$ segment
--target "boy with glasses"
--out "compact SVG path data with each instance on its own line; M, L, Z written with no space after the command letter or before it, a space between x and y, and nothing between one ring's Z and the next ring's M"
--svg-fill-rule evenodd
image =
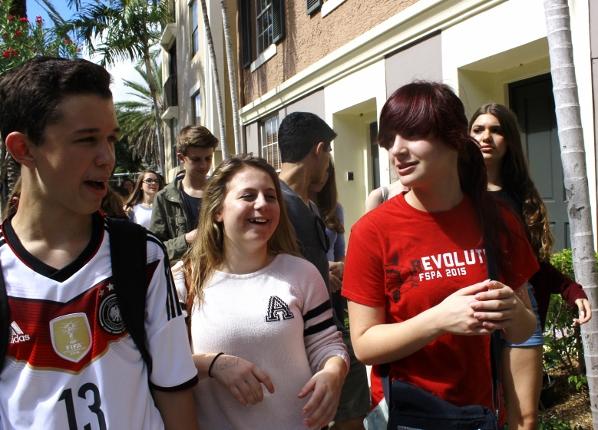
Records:
M176 177L175 181L168 185L157 194L153 205L151 221L149 229L165 244L171 264L177 262L187 250L196 235L200 207L203 195L203 190L207 180L207 176L211 168L214 151L218 144L218 139L204 126L186 126L180 132L177 139L177 156L182 164L183 172Z

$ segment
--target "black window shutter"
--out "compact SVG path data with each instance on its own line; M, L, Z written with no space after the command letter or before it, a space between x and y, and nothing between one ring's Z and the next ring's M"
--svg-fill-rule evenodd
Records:
M313 14L319 10L322 4L322 0L307 0L307 12L308 16Z
M252 36L251 27L252 23L251 16L251 0L239 0L240 21L241 33L241 64L244 68L249 66L252 61Z
M272 42L277 43L283 39L285 35L285 4L284 0L272 0L273 14L273 35Z

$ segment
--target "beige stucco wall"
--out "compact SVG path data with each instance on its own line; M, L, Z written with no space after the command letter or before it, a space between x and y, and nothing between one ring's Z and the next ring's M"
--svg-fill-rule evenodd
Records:
M306 0L289 0L287 4L286 25L286 36L277 47L277 54L251 74L248 68L242 70L243 94L242 105L246 105L260 96L293 76L310 65L404 9L419 0L379 0L373 1L347 0L329 14L323 17L320 11L312 16L306 15Z

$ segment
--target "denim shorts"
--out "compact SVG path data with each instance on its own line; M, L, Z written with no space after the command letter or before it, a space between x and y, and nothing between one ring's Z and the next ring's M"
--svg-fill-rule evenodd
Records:
M514 348L521 348L542 346L544 343L543 334L538 309L538 305L533 291L533 287L528 282L527 287L532 309L536 317L536 326L535 330L529 339L521 343L512 344L507 342L506 346Z

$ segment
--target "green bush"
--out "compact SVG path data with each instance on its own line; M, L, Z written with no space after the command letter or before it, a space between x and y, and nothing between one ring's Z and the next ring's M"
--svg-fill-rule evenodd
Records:
M552 254L551 259L551 264L562 273L574 279L573 263L572 258L572 250L567 248L559 252Z
M552 295L547 315L544 335L545 339L544 354L544 365L546 369L555 368L563 369L570 375L568 379L570 385L577 390L587 386L587 380L585 376L583 349L579 326L572 326L573 319L577 316L577 309L570 308L560 295ZM551 262L562 273L574 279L572 253L571 249L565 249L552 255Z
M572 250L567 248L566 248L561 251L552 254L550 260L552 265L564 274L568 276L573 279L575 279L573 267L572 254ZM596 264L598 269L598 252L595 256Z

